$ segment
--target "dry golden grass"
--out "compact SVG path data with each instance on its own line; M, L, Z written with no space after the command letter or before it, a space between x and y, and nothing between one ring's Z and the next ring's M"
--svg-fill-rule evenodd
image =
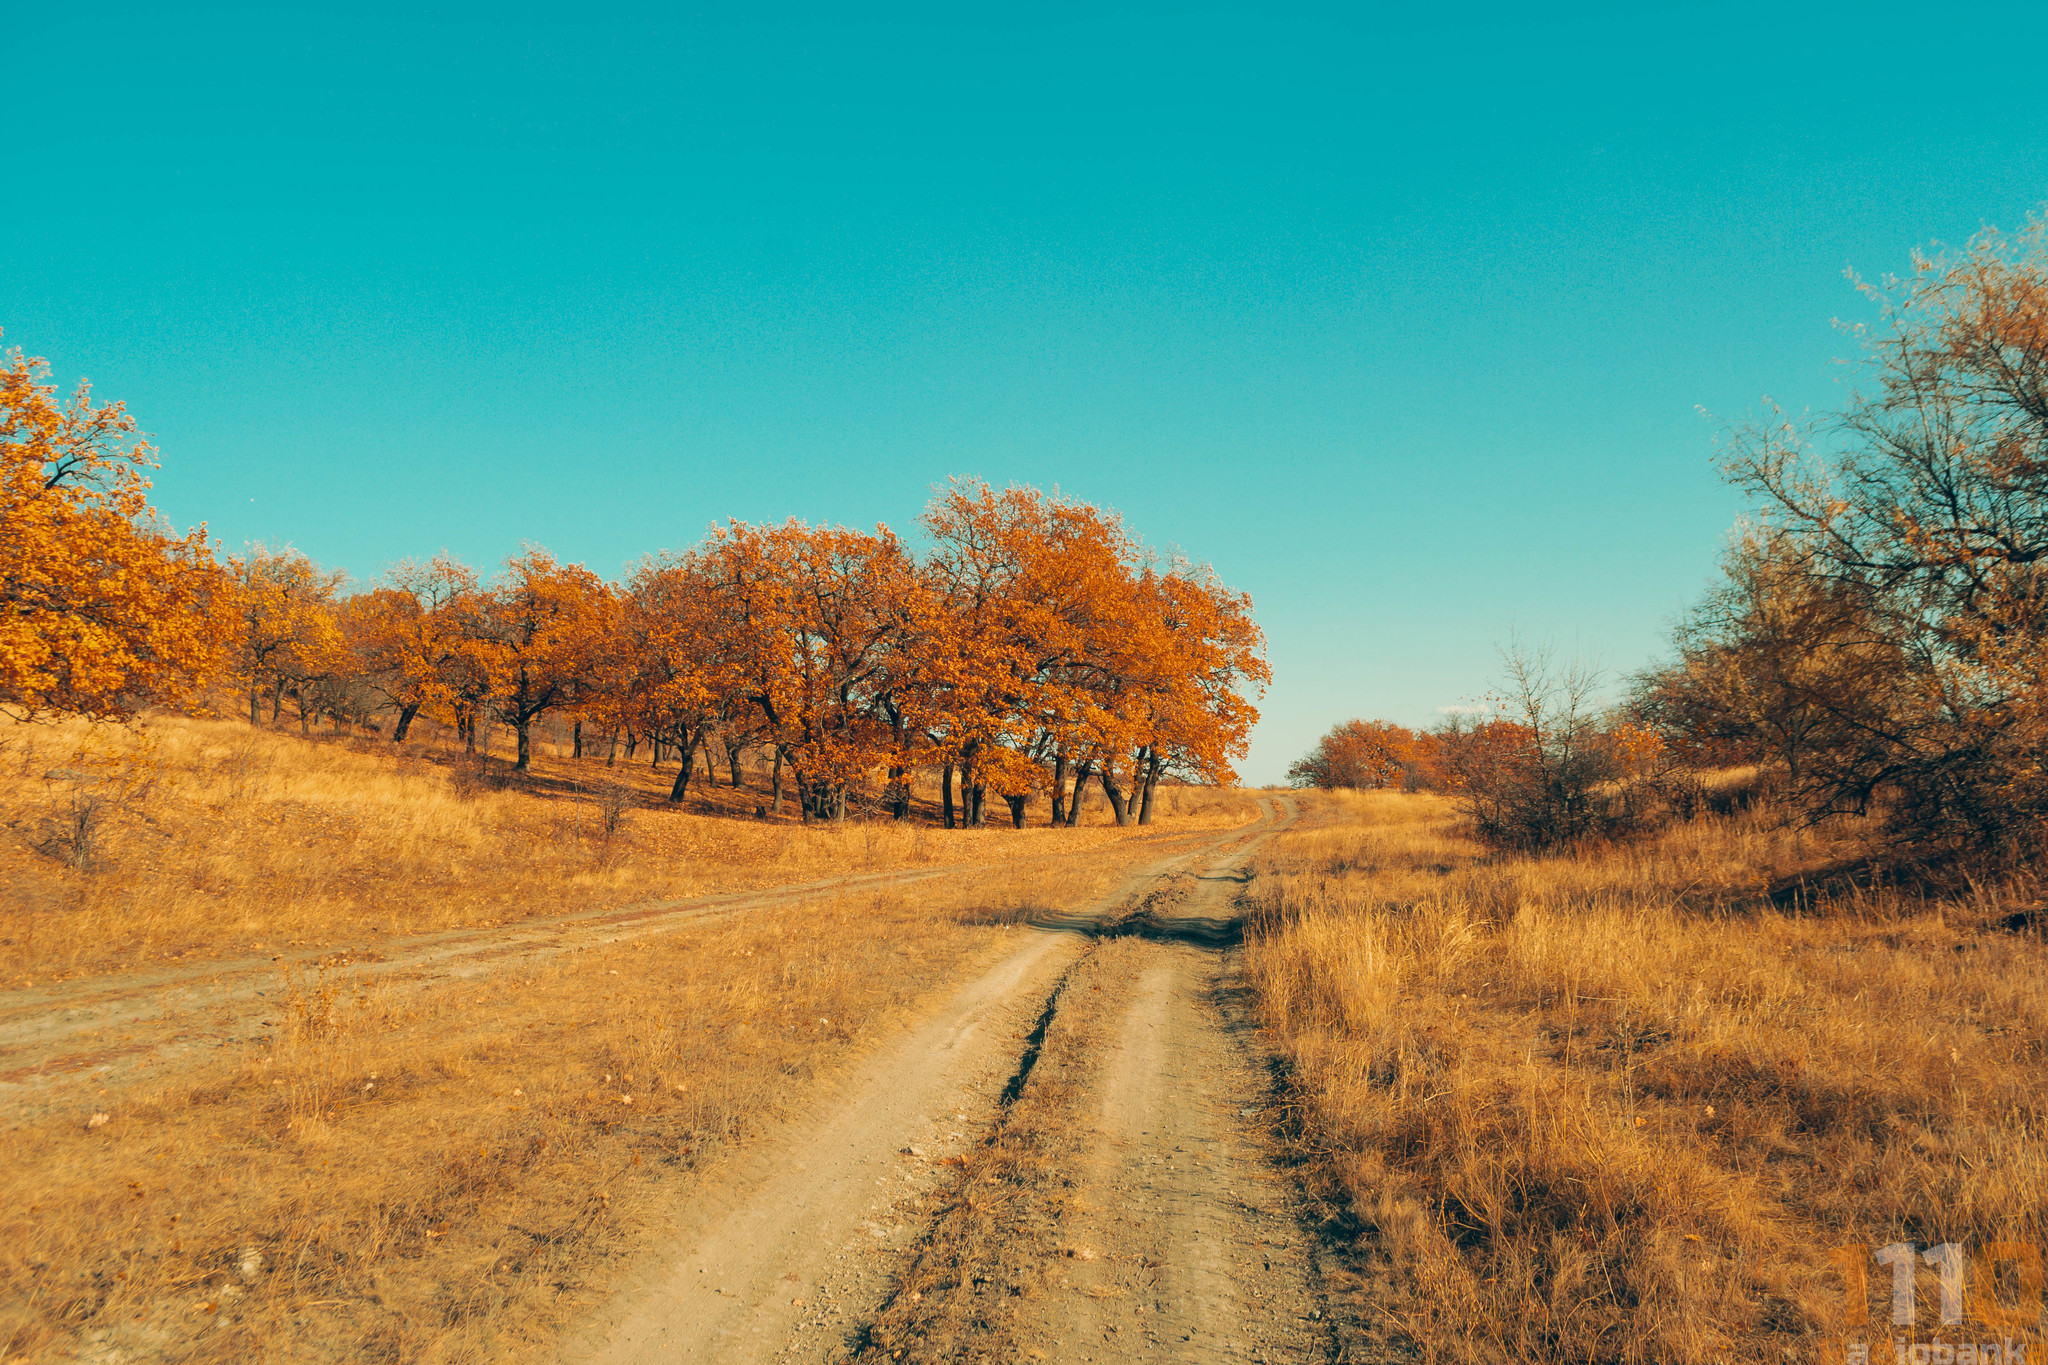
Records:
M690 931L512 965L491 979L417 984L393 979L339 991L316 975L295 978L276 1014L282 1036L254 1057L181 1072L149 1091L102 1101L110 1120L90 1128L82 1111L11 1131L0 1202L0 1360L45 1358L68 1344L126 1360L472 1361L532 1353L601 1289L613 1260L658 1207L715 1174L720 1156L781 1116L816 1104L848 1060L966 969L1017 944L1022 919L1081 905L1113 888L1142 846L1128 842L1048 866L981 872L944 886L825 897Z
M1846 1333L1890 1361L1890 1275L1869 1253L1891 1242L2048 1245L2048 1108L2039 1070L2048 1049L2048 956L2036 931L2006 932L1995 894L1951 906L1878 890L1787 914L1763 889L1838 852L1741 815L1680 825L1639 846L1544 859L1481 855L1439 797L1387 795L1312 798L1313 821L1273 842L1259 864L1246 964L1260 1013L1289 1063L1303 1150L1330 1195L1359 1219L1368 1311L1425 1360L1575 1362L1844 1360ZM1969 1323L1939 1326L1935 1268L1920 1265L1918 1340L2039 1339L2038 1285L2022 1331L1972 1282ZM1867 1272L1867 1301L1854 1304L1829 1253L1844 1246Z
M302 948L356 947L407 934L888 869L973 863L1116 844L1133 832L1115 830L1098 795L1076 830L936 830L927 804L909 824L872 820L804 827L787 801L781 820L752 817L768 801L766 775L751 772L748 789L706 788L701 772L683 808L665 801L675 768L633 763L559 757L544 743L531 776L517 776L500 760L480 782L457 747L419 732L402 750L379 738L303 737L235 722L160 718L141 731L93 730L81 725L0 727L0 986ZM1246 804L1205 789L1164 789L1161 828L1225 827L1248 818ZM603 792L617 789L623 809L614 832L605 831ZM90 838L78 841L79 811L86 811Z
M685 811L663 801L673 774L542 753L531 779L474 781L450 749L255 731L237 723L166 719L137 732L60 727L0 728L4 974L23 984L298 946L353 945L418 931L898 868L957 866L959 874L891 889L822 891L681 931L501 963L492 976L431 980L398 965L366 977L281 965L267 1045L161 1053L148 1080L4 1116L8 1156L0 1178L0 1362L76 1353L97 1360L483 1360L531 1352L595 1292L658 1202L686 1195L733 1147L819 1099L848 1060L971 968L1015 943L1021 919L1086 904L1177 835L1245 823L1254 805L1236 792L1172 791L1153 829L947 831L878 821L814 827L751 816L761 792L697 789ZM632 798L609 838L594 785L618 781ZM97 802L89 849L76 846L79 794ZM133 1026L137 1034L187 1028L176 1020Z

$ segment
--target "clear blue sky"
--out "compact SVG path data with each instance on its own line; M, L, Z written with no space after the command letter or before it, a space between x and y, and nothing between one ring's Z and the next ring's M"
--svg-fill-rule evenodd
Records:
M126 401L163 448L160 506L228 542L287 541L358 576L441 547L488 565L533 539L610 577L644 551L692 543L716 517L908 524L949 474L1035 483L1116 507L1148 541L1179 547L1254 595L1277 673L1246 776L1266 782L1334 720L1367 714L1420 724L1484 687L1511 628L1631 669L1653 655L1673 614L1702 586L1737 505L1712 474L1712 411L1739 416L1767 391L1794 407L1837 402L1835 318L1863 315L1841 272L1901 269L1913 245L2019 222L2048 195L2047 12L2017 5L1949 21L1920 6L1467 6L1451 21L1400 11L1072 5L778 8L748 22L611 6L401 5L99 7L33 7L0 28L0 94L18 143L0 235L0 324L7 340Z

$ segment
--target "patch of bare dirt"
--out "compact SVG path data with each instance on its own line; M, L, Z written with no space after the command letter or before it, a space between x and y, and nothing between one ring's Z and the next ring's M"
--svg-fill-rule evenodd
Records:
M1273 826L1270 820L1175 866L1154 869L1096 908L1096 930L1032 944L963 993L950 1011L859 1078L853 1100L795 1143L764 1147L752 1184L651 1258L649 1274L594 1321L567 1361L1322 1361L1337 1358L1317 1261L1290 1179L1271 1159L1271 1071L1236 1003L1236 897L1250 850Z

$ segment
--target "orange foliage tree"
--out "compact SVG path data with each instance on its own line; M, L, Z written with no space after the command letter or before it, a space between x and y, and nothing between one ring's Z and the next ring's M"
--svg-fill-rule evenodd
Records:
M1319 740L1315 748L1291 766L1287 777L1293 786L1327 789L1381 789L1402 784L1418 742L1416 732L1390 721L1356 719L1337 725Z
M1004 796L1019 826L1031 791L1049 788L1055 823L1074 824L1088 778L1097 779L1118 823L1150 821L1152 791L1164 772L1204 781L1232 781L1231 760L1242 755L1256 711L1244 693L1262 688L1269 676L1247 597L1229 592L1208 571L1183 563L1149 564L1114 513L1024 487L997 491L979 483L956 483L936 497L923 522L937 545L928 567L941 603L935 625L920 649L931 750L945 762L941 789L948 824L952 823L951 770L959 765L964 823L982 824L986 789Z
M668 799L681 801L693 772L693 755L739 690L730 645L719 616L723 602L703 552L645 559L626 586L614 627L614 645L605 664L607 675L594 681L588 713L611 728L627 727L678 753L682 762Z
M146 470L155 468L153 448L136 437L136 424L120 403L95 405L83 382L68 402L57 402L46 362L13 350L0 365L0 604L0 707L21 718L67 713L112 721L131 718L142 704L192 701L226 663L232 635L232 585L215 561L203 526L182 537L172 534L149 506Z
M335 614L335 599L343 575L322 570L309 558L289 545L275 550L258 543L244 555L229 557L228 568L234 579L238 637L235 670L247 692L250 724L260 724L260 697L269 694L272 724L279 719L285 694L333 669L342 642ZM307 708L301 706L302 729Z
M616 601L605 584L581 565L561 565L543 549L532 547L510 560L485 600L482 634L490 670L490 705L499 719L515 730L518 768L523 771L531 766L531 724L544 713L573 704L598 674L602 649L612 638Z
M344 630L366 685L395 713L393 742L404 742L415 718L428 707L449 715L460 708L466 695L488 693L491 653L483 631L485 604L475 571L445 552L424 563L408 559L387 572L384 586L350 599L343 617Z
M909 643L927 633L934 610L925 580L899 541L883 527L872 534L834 527L811 527L793 520L775 528L734 522L713 532L702 551L715 600L716 646L735 695L759 712L763 736L792 771L803 818L843 818L851 788L881 770L901 766L905 731L891 711L903 698Z
M979 826L985 819L985 794L992 781L1020 825L1026 800L1035 787L1064 782L1065 770L1050 778L1039 766L1048 755L1063 755L1079 716L1067 687L1091 645L1091 630L1104 619L1104 567L1119 568L1129 554L1120 530L1090 508L1017 487L998 493L983 484L956 482L933 501L922 521L936 546L926 568L939 608L919 649L920 722L929 757L941 764L942 817L949 828L956 822L952 783L957 769L961 784L960 823ZM1054 790L1055 812L1064 793Z

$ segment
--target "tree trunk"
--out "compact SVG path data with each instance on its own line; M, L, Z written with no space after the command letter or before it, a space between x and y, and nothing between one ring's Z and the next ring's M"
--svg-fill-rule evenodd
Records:
M781 746L777 745L774 757L772 773L772 789L771 814L778 816L783 797L783 780L782 773L784 754Z
M709 740L702 743L702 751L706 766L707 786L714 790L716 786L716 768Z
M295 690L294 697L302 736L310 737L310 707L302 684L299 689Z
M607 753L606 764L608 768L614 766L618 745L618 731L615 727L609 733L607 741Z
M694 746L686 729L682 734L677 747L682 759L677 777L673 785L668 799L672 803L680 802L684 797L689 782L694 772ZM663 741L656 739L657 748L661 747Z
M530 729L530 718L523 717L515 720L515 730L517 738L517 753L516 768L522 772L530 770L531 752Z
M1067 759L1063 749L1055 753L1054 773L1051 792L1052 827L1061 827L1065 822L1067 795L1066 791Z
M977 781L972 788L972 811L969 823L972 828L982 828L986 827L985 805L986 785Z
M393 743L402 743L406 738L411 724L420 709L420 703L414 702L401 707L394 731Z
M625 731L626 741L625 758L630 762L634 756L641 737L629 728Z
M572 758L579 759L583 758L583 747L582 734L583 722L579 719L574 723L573 732L573 741Z
M726 749L729 771L730 783L732 790L739 790L743 787L741 769L741 751L739 747L727 745Z
M1028 796L1019 795L1005 797L1010 809L1014 828L1021 830L1026 827L1026 811Z
M1156 747L1150 750L1144 766L1142 792L1138 823L1142 826L1150 824L1152 816L1154 793L1162 765L1162 758Z
M1117 825L1121 827L1128 824L1128 806L1123 792L1113 775L1113 764L1105 763L1099 775L1100 785L1111 807Z
M1093 771L1093 762L1082 762L1076 766L1075 775L1066 821L1067 827L1076 827L1080 815L1087 782Z
M260 700L259 689L252 680L249 693L249 707L250 723L252 727L260 726Z
M285 686L284 680L280 679L275 684L273 690L270 721L274 728L279 722L281 715L281 709Z
M953 795L954 765L950 761L942 767L942 799L943 827L949 830L955 828L954 800Z

